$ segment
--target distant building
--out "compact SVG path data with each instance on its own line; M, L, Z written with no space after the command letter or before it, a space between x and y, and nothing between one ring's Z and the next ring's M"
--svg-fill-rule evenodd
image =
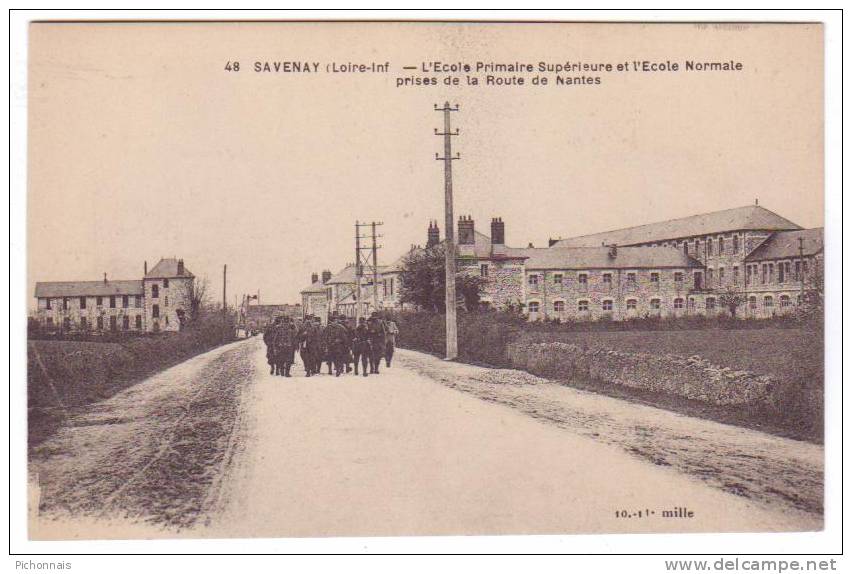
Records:
M102 281L37 282L34 295L37 300L36 318L42 328L50 330L79 331L177 331L188 318L191 308L191 296L194 285L194 276L184 265L183 259L160 259L149 273L145 264L145 272L141 280L109 280L105 273Z

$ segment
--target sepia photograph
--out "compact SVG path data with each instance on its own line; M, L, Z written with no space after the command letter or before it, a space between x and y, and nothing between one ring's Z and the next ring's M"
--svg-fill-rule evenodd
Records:
M63 541L655 534L821 533L826 526L826 445L841 437L828 435L826 398L842 381L826 376L826 317L841 307L826 260L838 255L826 231L825 26L820 22L177 21L39 21L27 24L26 101L26 310L26 356L26 539Z

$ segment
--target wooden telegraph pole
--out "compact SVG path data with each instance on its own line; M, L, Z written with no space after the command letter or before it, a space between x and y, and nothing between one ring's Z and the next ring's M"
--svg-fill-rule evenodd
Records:
M451 137L459 135L458 127L453 133L451 129L450 113L459 110L458 104L452 107L446 101L443 107L434 106L435 111L443 111L444 121L444 131L440 133L436 127L434 131L435 135L444 136L444 158L435 153L435 159L444 162L445 197L445 234L446 238L445 259L445 281L446 333L446 360L452 360L458 357L458 353L455 277L456 273L456 243L454 229L452 175L452 161L460 158L459 154L452 156L452 148Z
M367 267L373 283L372 296L374 310L378 310L378 277L377 250L382 247L377 243L377 239L383 236L377 234L377 226L383 225L383 222L360 223L356 220L355 227L355 247L356 263L355 276L356 323L362 313L361 287L364 274L364 267ZM370 227L371 233L362 236L361 227ZM369 245L361 245L361 239L371 240Z

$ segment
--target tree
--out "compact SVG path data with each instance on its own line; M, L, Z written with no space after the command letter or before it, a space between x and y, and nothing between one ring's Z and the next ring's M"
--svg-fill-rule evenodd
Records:
M730 285L727 290L723 292L719 296L719 304L727 308L732 318L735 318L737 309L745 302L745 296Z
M411 303L419 308L439 313L445 313L445 253L443 244L426 250L413 252L405 259L401 276L400 300L404 303ZM456 273L456 294L466 310L473 310L478 308L485 281L482 277L461 271Z
M198 319L204 308L209 302L209 283L207 277L197 278L188 285L187 290L187 294L190 306L188 321L194 321Z

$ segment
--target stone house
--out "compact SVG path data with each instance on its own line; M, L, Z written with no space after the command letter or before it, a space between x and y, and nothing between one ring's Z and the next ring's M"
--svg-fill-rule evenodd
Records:
M310 315L320 317L324 323L329 315L329 304L331 287L326 284L333 275L327 270L322 272L321 279L319 274L315 273L311 274L311 284L300 291L302 300L301 305L301 313L302 317Z
M186 269L182 259L162 259L149 273L145 264L143 278L139 280L109 280L105 273L102 281L83 281L37 282L34 295L37 300L35 316L42 328L49 330L78 331L178 331L191 309L190 298L194 283L194 275Z

